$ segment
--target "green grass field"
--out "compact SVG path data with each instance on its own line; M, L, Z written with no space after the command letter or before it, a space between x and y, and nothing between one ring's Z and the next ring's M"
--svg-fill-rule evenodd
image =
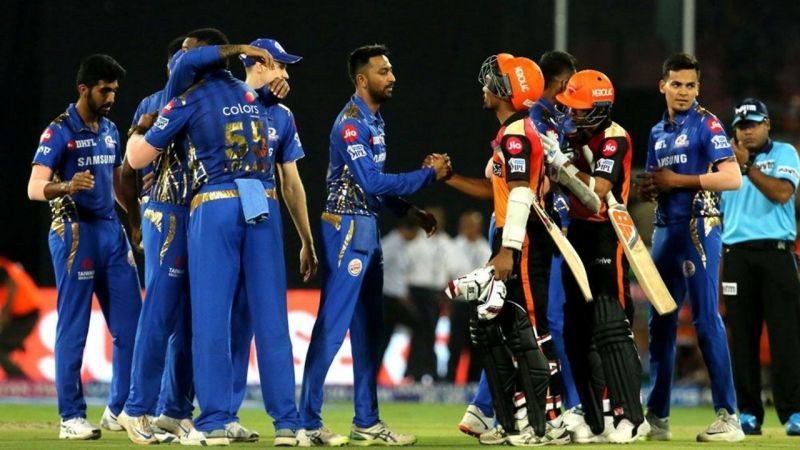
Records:
M58 440L58 420L55 405L0 404L0 447L19 449L23 448L52 449L64 448L83 449L133 447L124 433L105 432L100 440L67 442ZM398 430L415 433L419 439L416 447L433 448L462 448L479 446L477 440L460 433L456 426L464 411L464 406L445 404L388 403L381 406L382 416L385 421ZM763 436L749 437L743 442L735 444L708 444L695 442L695 435L713 420L713 414L710 408L675 408L671 418L674 440L670 442L644 442L623 448L684 448L690 446L706 449L739 447L760 448L800 448L800 437L791 438L786 436L773 411L768 411ZM240 414L242 423L261 432L262 440L257 444L236 444L237 447L263 447L272 443L272 421L259 409L243 409ZM326 406L324 413L326 424L330 428L341 433L347 432L353 414L351 404L334 403ZM90 407L89 418L96 425L102 413L102 407Z

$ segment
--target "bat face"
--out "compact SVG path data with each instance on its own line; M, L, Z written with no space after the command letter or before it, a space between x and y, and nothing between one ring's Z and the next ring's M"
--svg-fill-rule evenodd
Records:
M623 243L629 248L633 248L639 238L638 231L629 214L625 206L621 204L617 204L610 207L608 211L619 231L619 237Z

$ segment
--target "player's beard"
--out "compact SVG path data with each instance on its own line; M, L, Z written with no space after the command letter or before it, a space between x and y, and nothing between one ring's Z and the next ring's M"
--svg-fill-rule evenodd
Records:
M385 103L387 101L392 97L392 91L394 83L390 83L380 88L370 83L368 86L368 90L369 94L373 101L379 104Z
M87 104L94 115L98 116L102 116L104 117L108 115L113 104L113 103L98 104L98 102L95 102L90 94L87 98Z

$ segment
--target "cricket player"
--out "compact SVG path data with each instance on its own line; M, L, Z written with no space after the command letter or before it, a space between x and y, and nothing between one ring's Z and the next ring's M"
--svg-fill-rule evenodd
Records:
M355 49L349 56L349 73L356 91L335 120L330 135L330 158L327 182L328 194L322 220L322 265L324 277L320 307L306 358L300 406L301 423L313 445L344 445L350 442L356 445L412 445L417 437L392 431L379 417L376 384L383 321L382 296L383 272L377 215L383 203L397 210L397 196L412 194L437 179L445 178L449 170L449 160L441 154L428 158L424 167L415 171L396 174L383 174L386 152L384 122L378 109L392 97L395 78L386 47L382 45L370 45ZM349 328L354 368L355 416L349 438L335 433L323 426L321 414L325 376ZM419 214L406 205L400 213ZM435 224L429 223L424 228L431 234L435 229Z
M125 71L111 56L96 54L83 59L77 74L78 102L72 104L44 130L34 160L27 193L32 200L49 201L53 219L49 236L49 244L56 276L58 307L55 350L58 403L61 419L59 439L98 439L102 431L87 421L80 373L91 312L92 294L96 294L113 339L111 393L104 416L118 416L128 396L135 334L141 303L138 279L131 249L114 209L114 195L119 189L122 155L117 127L107 117L114 103L120 80L125 77Z
M579 150L574 164L562 153L557 142L544 136L550 167L559 183L570 191L570 222L567 236L585 264L594 301L588 304L582 295L572 274L567 268L561 268L567 298L564 309L564 337L566 349L588 427L572 430L572 438L578 442L597 442L628 443L638 439L640 426L644 421L639 391L641 367L631 328L633 309L626 272L628 265L607 213L607 205L602 201L610 191L621 202L627 202L630 185L630 171L633 152L630 135L622 127L611 120L610 113L614 100L614 89L609 77L595 69L576 72L569 80L565 90L556 96L557 101L565 107L578 131L570 137L570 145ZM607 394L614 423L605 423L603 412Z
M257 92L234 78L221 62L202 74L199 81L185 93L170 100L146 135L134 132L128 144L128 158L133 168L145 166L175 138L183 135L192 142L188 154L195 193L189 207L188 240L189 269L192 308L193 361L196 392L201 411L185 443L197 445L227 445L230 441L225 425L232 421L231 407L234 365L231 356L231 315L234 298L239 289L245 289L259 353L259 371L263 374L271 370L285 377L293 368L284 297L278 298L273 293L273 288L285 282L285 267L274 260L272 250L283 252L276 191L270 187L271 165L268 159L268 130L264 129L265 115L257 103ZM291 402L281 402L281 409L269 411L275 420L276 445L296 445L297 413L291 392L282 392ZM228 45L227 39L219 30L205 29L187 34L188 48L201 42L213 45ZM262 60L269 66L274 62L268 52L257 47L241 46L237 52ZM273 387L263 383L262 394Z
M667 110L651 131L648 145L647 172L641 179L641 192L645 198L655 198L657 202L652 256L662 278L680 308L685 296L689 299L700 348L709 371L716 420L696 437L700 441L739 441L744 435L736 416L736 402L726 330L718 311L719 265L722 248L719 203L719 191L739 189L741 182L741 173L723 126L716 117L697 103L700 84L700 65L692 55L676 54L664 61L659 88L666 100ZM662 316L652 311L650 321L650 372L654 386L647 401L648 411L647 418L651 428L648 439L669 440L672 436L669 428L670 394L674 370L678 311Z

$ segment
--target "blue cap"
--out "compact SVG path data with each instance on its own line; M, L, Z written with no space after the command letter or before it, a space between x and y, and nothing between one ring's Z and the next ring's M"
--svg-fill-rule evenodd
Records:
M301 56L294 55L287 53L281 45L277 41L272 39L262 38L263 39L258 39L250 43L251 46L255 46L267 50L273 57L275 61L287 64L294 64L302 60ZM240 56L246 68L255 64L256 61L253 58Z
M737 105L734 110L734 118L732 124L733 128L740 122L744 121L761 122L769 118L768 110L765 104L759 100L754 98L746 98Z

